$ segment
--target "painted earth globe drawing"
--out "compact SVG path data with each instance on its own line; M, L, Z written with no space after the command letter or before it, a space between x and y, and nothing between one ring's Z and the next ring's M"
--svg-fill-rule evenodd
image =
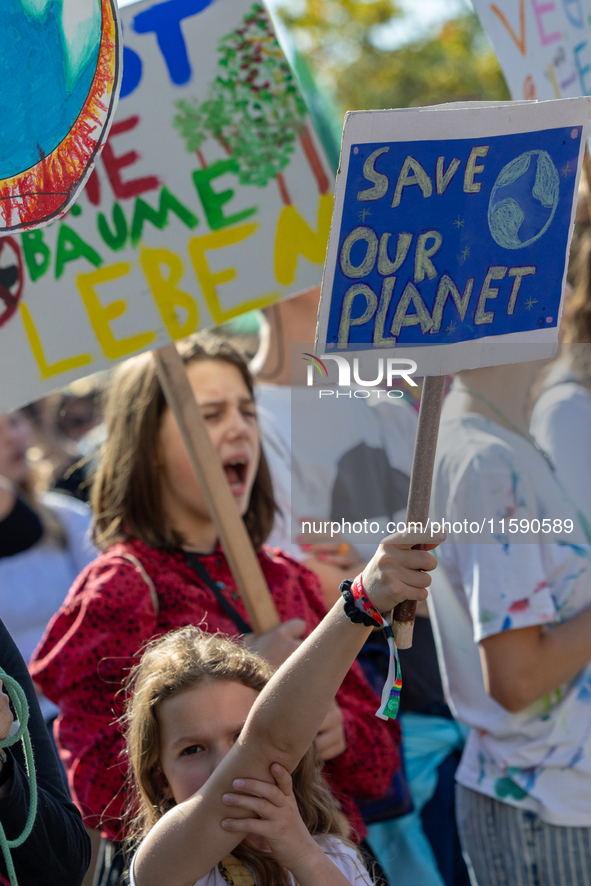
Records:
M120 46L116 0L0 0L0 117L3 122L0 138L0 232L30 229L60 216L68 209L90 171L98 150L106 135L116 104L120 74Z
M542 150L531 150L522 154L505 165L498 176L491 194L488 210L488 222L491 235L499 246L509 249L519 249L534 243L548 230L554 216L559 201L559 174L549 154Z
M2 104L12 108L12 125L4 130L0 144L0 178L9 178L36 164L42 156L48 156L66 136L82 108L91 87L98 59L101 27L101 8L99 3L86 0L76 0L76 4L46 2L42 0L8 0L7 24L16 38L2 44L4 78ZM35 52L29 55L22 50L24 42L35 46ZM10 71L18 72L18 76L9 76Z

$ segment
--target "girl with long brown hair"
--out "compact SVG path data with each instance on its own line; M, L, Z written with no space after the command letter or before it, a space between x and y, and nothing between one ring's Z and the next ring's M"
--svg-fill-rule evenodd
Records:
M270 667L257 656L219 636L207 636L194 627L172 632L149 646L132 676L127 734L130 763L135 778L137 803L136 832L140 844L130 872L133 886L206 886L236 882L259 886L288 886L296 881L301 886L369 886L370 881L352 846L346 842L348 826L317 771L313 738L341 682L371 630L371 620L359 621L359 608L380 620L379 612L390 610L402 599L424 599L430 579L422 570L434 569L437 561L427 551L412 550L412 544L428 538L392 537L379 550L356 582L366 596L365 603L339 602L302 645L270 680Z
M106 410L107 438L94 488L95 540L105 552L78 578L37 651L31 670L42 687L60 707L59 740L74 795L88 825L101 828L104 837L117 842L122 837L121 820L125 808L123 738L116 721L123 709L123 682L146 642L175 628L195 624L210 632L252 636L246 611L237 590L175 421L160 387L153 357L150 353L131 359L115 373ZM242 358L227 344L207 335L177 345L192 387L257 554L282 624L272 632L249 642L277 666L299 646L300 638L318 624L326 612L315 576L280 551L263 546L276 510L268 471L260 446L251 377ZM337 794L359 840L365 831L353 797L380 796L398 763L396 727L373 719L377 700L354 665L320 727L315 743L329 784Z

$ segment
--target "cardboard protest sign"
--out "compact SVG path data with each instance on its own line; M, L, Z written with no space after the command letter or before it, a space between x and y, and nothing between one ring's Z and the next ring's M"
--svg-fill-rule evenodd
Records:
M549 99L581 96L591 93L591 25L586 4L581 0L543 0L495 0L474 0L474 6L493 45L511 93L515 99Z
M420 358L420 375L439 375L463 369L511 361L507 353L480 343L534 343L544 347L550 356L556 343L579 175L591 109L588 99L571 99L558 102L511 104L390 111L355 112L347 115L318 326L318 352L366 355L394 348L401 358L410 347Z
M99 150L107 135L116 108L121 75L121 49L116 0L5 0L0 11L0 115L3 122L0 138L0 235L39 227L63 216L73 205L91 172ZM0 315L0 323L5 322L15 310L22 283L22 267L18 262L11 264L15 247L0 240L0 294L7 308Z
M332 184L329 169L264 7L252 0L147 0L122 9L124 73L120 101L110 137L80 199L65 219L47 228L0 240L0 271L15 289L7 294L20 305L10 318L0 315L0 372L5 383L0 393L1 413L147 348L159 348L178 338L320 284L332 209Z

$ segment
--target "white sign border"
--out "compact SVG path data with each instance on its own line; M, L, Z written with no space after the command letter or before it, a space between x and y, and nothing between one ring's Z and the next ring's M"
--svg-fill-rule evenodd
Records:
M334 209L322 285L315 346L315 354L331 353L358 358L361 370L369 357L395 355L399 358L421 358L419 370L424 375L445 375L462 370L507 363L507 348L494 349L494 344L540 344L539 358L553 356L557 346L556 328L512 333L441 345L415 345L393 349L327 350L326 338L330 308L330 299L334 282L351 145L381 142L426 141L477 139L572 126L582 126L573 204L567 244L569 251L574 224L580 175L591 115L591 96L539 102L483 102L455 103L419 108L348 112L345 119L339 168L337 174ZM567 271L565 264L559 315L560 322ZM498 108L493 132L491 134L490 111ZM551 109L552 125L548 127L548 113ZM458 114L462 114L461 125L458 125Z

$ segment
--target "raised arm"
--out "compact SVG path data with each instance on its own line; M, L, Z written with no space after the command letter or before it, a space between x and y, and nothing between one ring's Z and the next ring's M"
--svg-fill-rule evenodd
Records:
M159 886L165 880L169 886L191 886L207 873L241 841L244 835L226 832L220 823L228 817L228 808L222 801L223 794L230 791L236 778L250 778L273 784L270 767L277 762L291 773L311 744L342 681L372 629L352 622L345 615L342 602L337 602L322 622L278 671L255 702L239 739L200 791L165 815L144 840L134 861L136 886ZM434 540L417 535L392 537L392 542L383 544L363 572L364 586L369 597L380 611L388 611L404 599L425 600L431 579L422 570L434 570L437 561L429 552L410 549L415 544ZM233 818L249 817L250 812L233 809Z

